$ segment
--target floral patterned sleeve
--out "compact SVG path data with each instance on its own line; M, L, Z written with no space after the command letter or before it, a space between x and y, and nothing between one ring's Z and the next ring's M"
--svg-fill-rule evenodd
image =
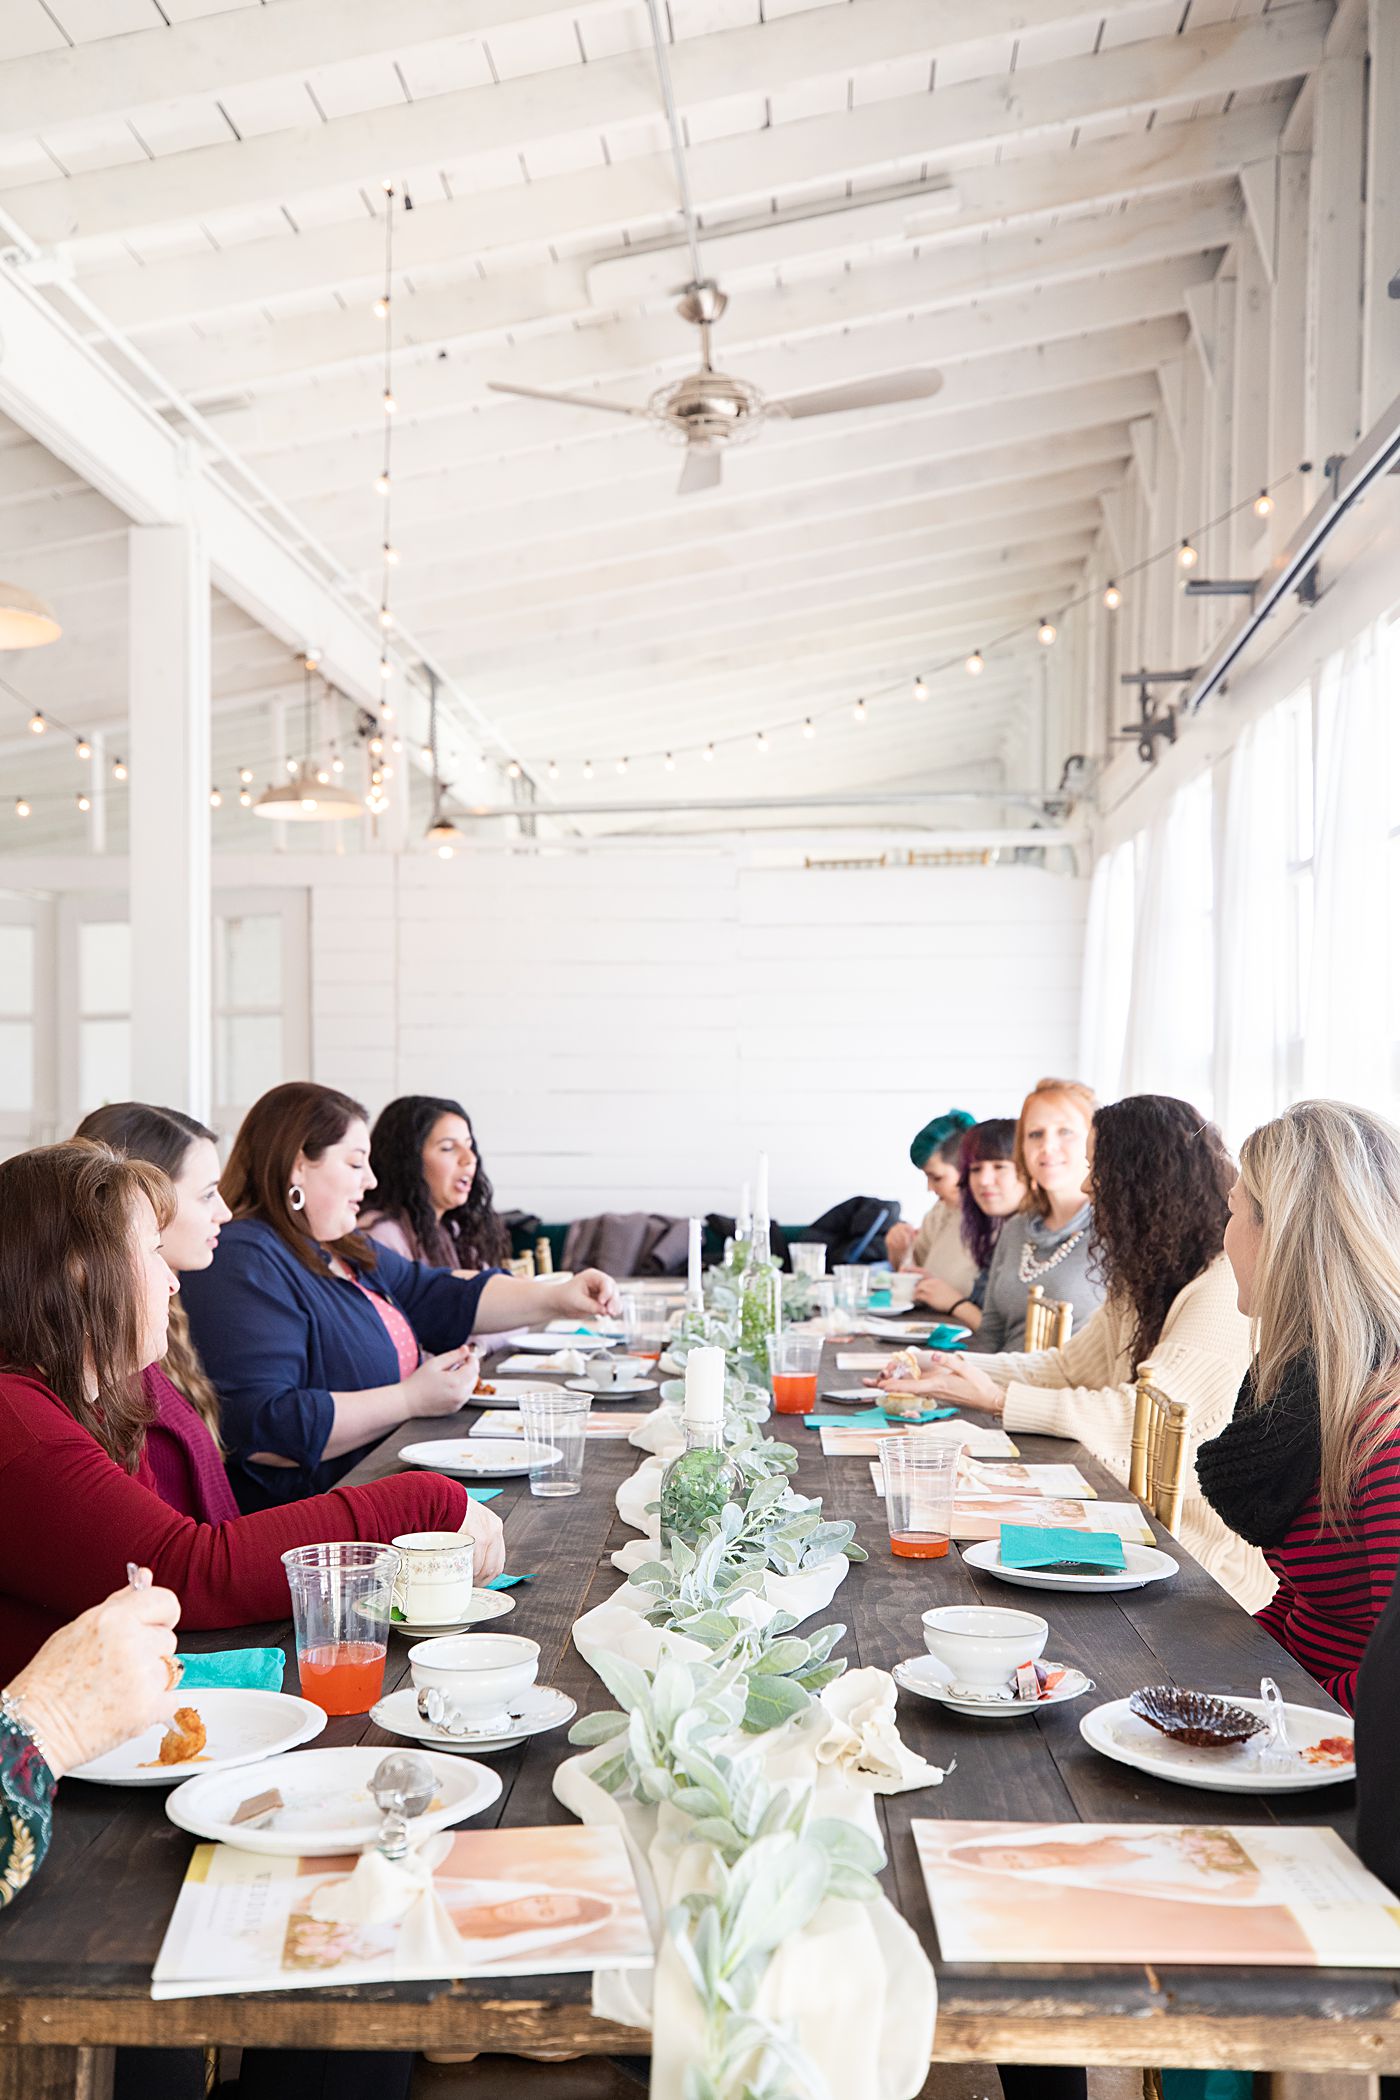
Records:
M34 1876L48 1848L52 1824L52 1806L56 1783L49 1766L29 1735L7 1716L0 1714L0 1909L9 1904Z

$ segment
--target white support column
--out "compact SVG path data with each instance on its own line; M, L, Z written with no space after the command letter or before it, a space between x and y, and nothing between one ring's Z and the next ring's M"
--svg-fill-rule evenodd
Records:
M1400 299L1389 297L1389 283L1400 274L1400 9L1394 0L1369 0L1369 100L1362 425L1369 430L1400 392Z
M1232 479L1237 501L1246 501L1266 485L1270 476L1269 445L1270 333L1272 316L1271 261L1264 258L1251 232L1243 237L1235 250L1238 272L1235 350ZM1239 512L1233 520L1227 557L1232 575L1257 575L1266 560L1266 520L1257 517L1252 507Z
M89 764L89 778L86 784L91 806L88 818L89 850L96 855L106 854L107 846L107 809L108 763L106 734L98 731L89 738L92 754Z
M1354 37L1346 48L1326 57L1313 77L1314 104L1308 287L1308 449L1319 469L1329 456L1349 453L1361 432L1364 141L1365 137L1365 54Z
M1279 157L1279 190L1278 237L1271 337L1269 408L1269 453L1271 482L1293 473L1308 455L1306 399L1310 166L1306 155L1290 152ZM1277 493L1271 518L1270 554L1275 555L1284 547L1310 506L1320 484L1316 472L1311 477L1296 477Z
M130 798L130 912L132 935L132 1076L135 1095L207 1119L212 1107L211 1033L210 694L211 607L208 563L198 534L188 526L135 527L129 534Z

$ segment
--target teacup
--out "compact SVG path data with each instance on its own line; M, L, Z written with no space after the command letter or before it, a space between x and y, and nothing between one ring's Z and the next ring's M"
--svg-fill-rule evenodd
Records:
M908 1309L914 1302L915 1291L919 1278L914 1272L904 1273L895 1272L888 1277L888 1284L891 1306Z
M952 1685L988 1689L1008 1682L1020 1664L1041 1657L1049 1635L1048 1621L1037 1615L1006 1607L948 1606L928 1610L922 1615L925 1649L946 1672Z
M618 1385L626 1386L649 1380L654 1374L655 1367L653 1359L637 1356L621 1355L610 1361Z
M470 1535L452 1532L428 1532L403 1535L391 1541L401 1557L395 1580L393 1603L407 1621L415 1625L451 1625L459 1623L470 1614L473 1593L474 1543Z
M524 1637L501 1634L477 1633L434 1638L415 1644L409 1651L411 1676L416 1690L439 1689L464 1728L486 1731L507 1721L511 1704L536 1681L540 1644Z
M604 1387L610 1387L614 1382L617 1372L616 1362L612 1357L599 1354L590 1359L585 1376L589 1383Z

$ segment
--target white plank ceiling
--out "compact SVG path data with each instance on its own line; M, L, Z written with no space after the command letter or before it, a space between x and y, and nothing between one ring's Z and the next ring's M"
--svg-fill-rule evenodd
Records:
M6 0L0 6L0 209L54 277L47 294L67 316L70 281L249 467L303 533L378 591L383 368L374 300L382 274L385 179L413 198L395 231L394 601L403 625L465 691L551 796L648 797L695 776L711 740L706 792L750 793L776 761L787 790L1024 781L1035 692L1035 620L1072 596L1138 418L1157 412L1157 369L1181 354L1187 291L1212 275L1240 220L1239 168L1267 156L1320 49L1331 0L835 0L665 0L670 55L708 268L730 295L715 361L773 397L936 367L945 383L931 400L769 426L726 458L722 488L678 496L679 453L648 423L489 393L492 378L639 403L696 364L697 339L673 308L689 273L645 5L619 0ZM7 659L0 736L11 780L20 744L37 841L71 820L72 747L23 748L27 704L121 739L125 639L123 518L13 427L0 434L0 570L56 603L66 634L50 651ZM267 767L271 695L299 692L286 652L226 602L216 606L216 764ZM1020 624L1026 631L969 680L961 656ZM920 704L915 675L951 661ZM231 835L253 827L230 805L218 817Z

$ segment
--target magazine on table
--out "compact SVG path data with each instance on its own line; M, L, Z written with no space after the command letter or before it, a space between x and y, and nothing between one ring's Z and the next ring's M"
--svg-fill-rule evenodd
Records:
M622 1834L608 1827L551 1826L452 1833L431 1880L442 1910L425 1918L421 1904L397 1921L382 1924L328 1922L314 1914L318 1894L346 1881L357 1863L354 1857L280 1857L244 1851L222 1844L200 1844L194 1852L153 1972L152 1996L157 1999L237 1992L471 1976L520 1976L650 1966L652 1940ZM445 1944L440 1913L451 1921Z
M898 1423L856 1425L824 1420L819 1431L823 1455L850 1457L876 1457L884 1438L893 1435L911 1435L932 1441L962 1444L965 1453L980 1458L1017 1458L1020 1449L1004 1430L979 1428L964 1421L948 1420L912 1427Z
M634 1413L591 1409L583 1421L586 1437L602 1440L624 1440L644 1417ZM468 1430L468 1436L497 1437L523 1437L524 1423L518 1409L484 1409Z
M1391 1968L1400 1964L1400 1910L1391 1894L1328 1827L1049 1824L915 1819L912 1828L945 1963L1154 1963Z
M1115 1533L1126 1542L1152 1545L1156 1536L1139 1505L1043 1495L1018 1497L986 1495L963 1500L960 1493L954 1503L950 1536L960 1543L999 1540L1003 1524L1063 1528L1076 1531Z
M1049 1496L1087 1500L1097 1499L1097 1492L1086 1480L1077 1467L1071 1464L1028 1464L1024 1462L982 1463L965 1455L960 1466L956 1493L959 1500L973 1499L986 1495L1017 1498Z

